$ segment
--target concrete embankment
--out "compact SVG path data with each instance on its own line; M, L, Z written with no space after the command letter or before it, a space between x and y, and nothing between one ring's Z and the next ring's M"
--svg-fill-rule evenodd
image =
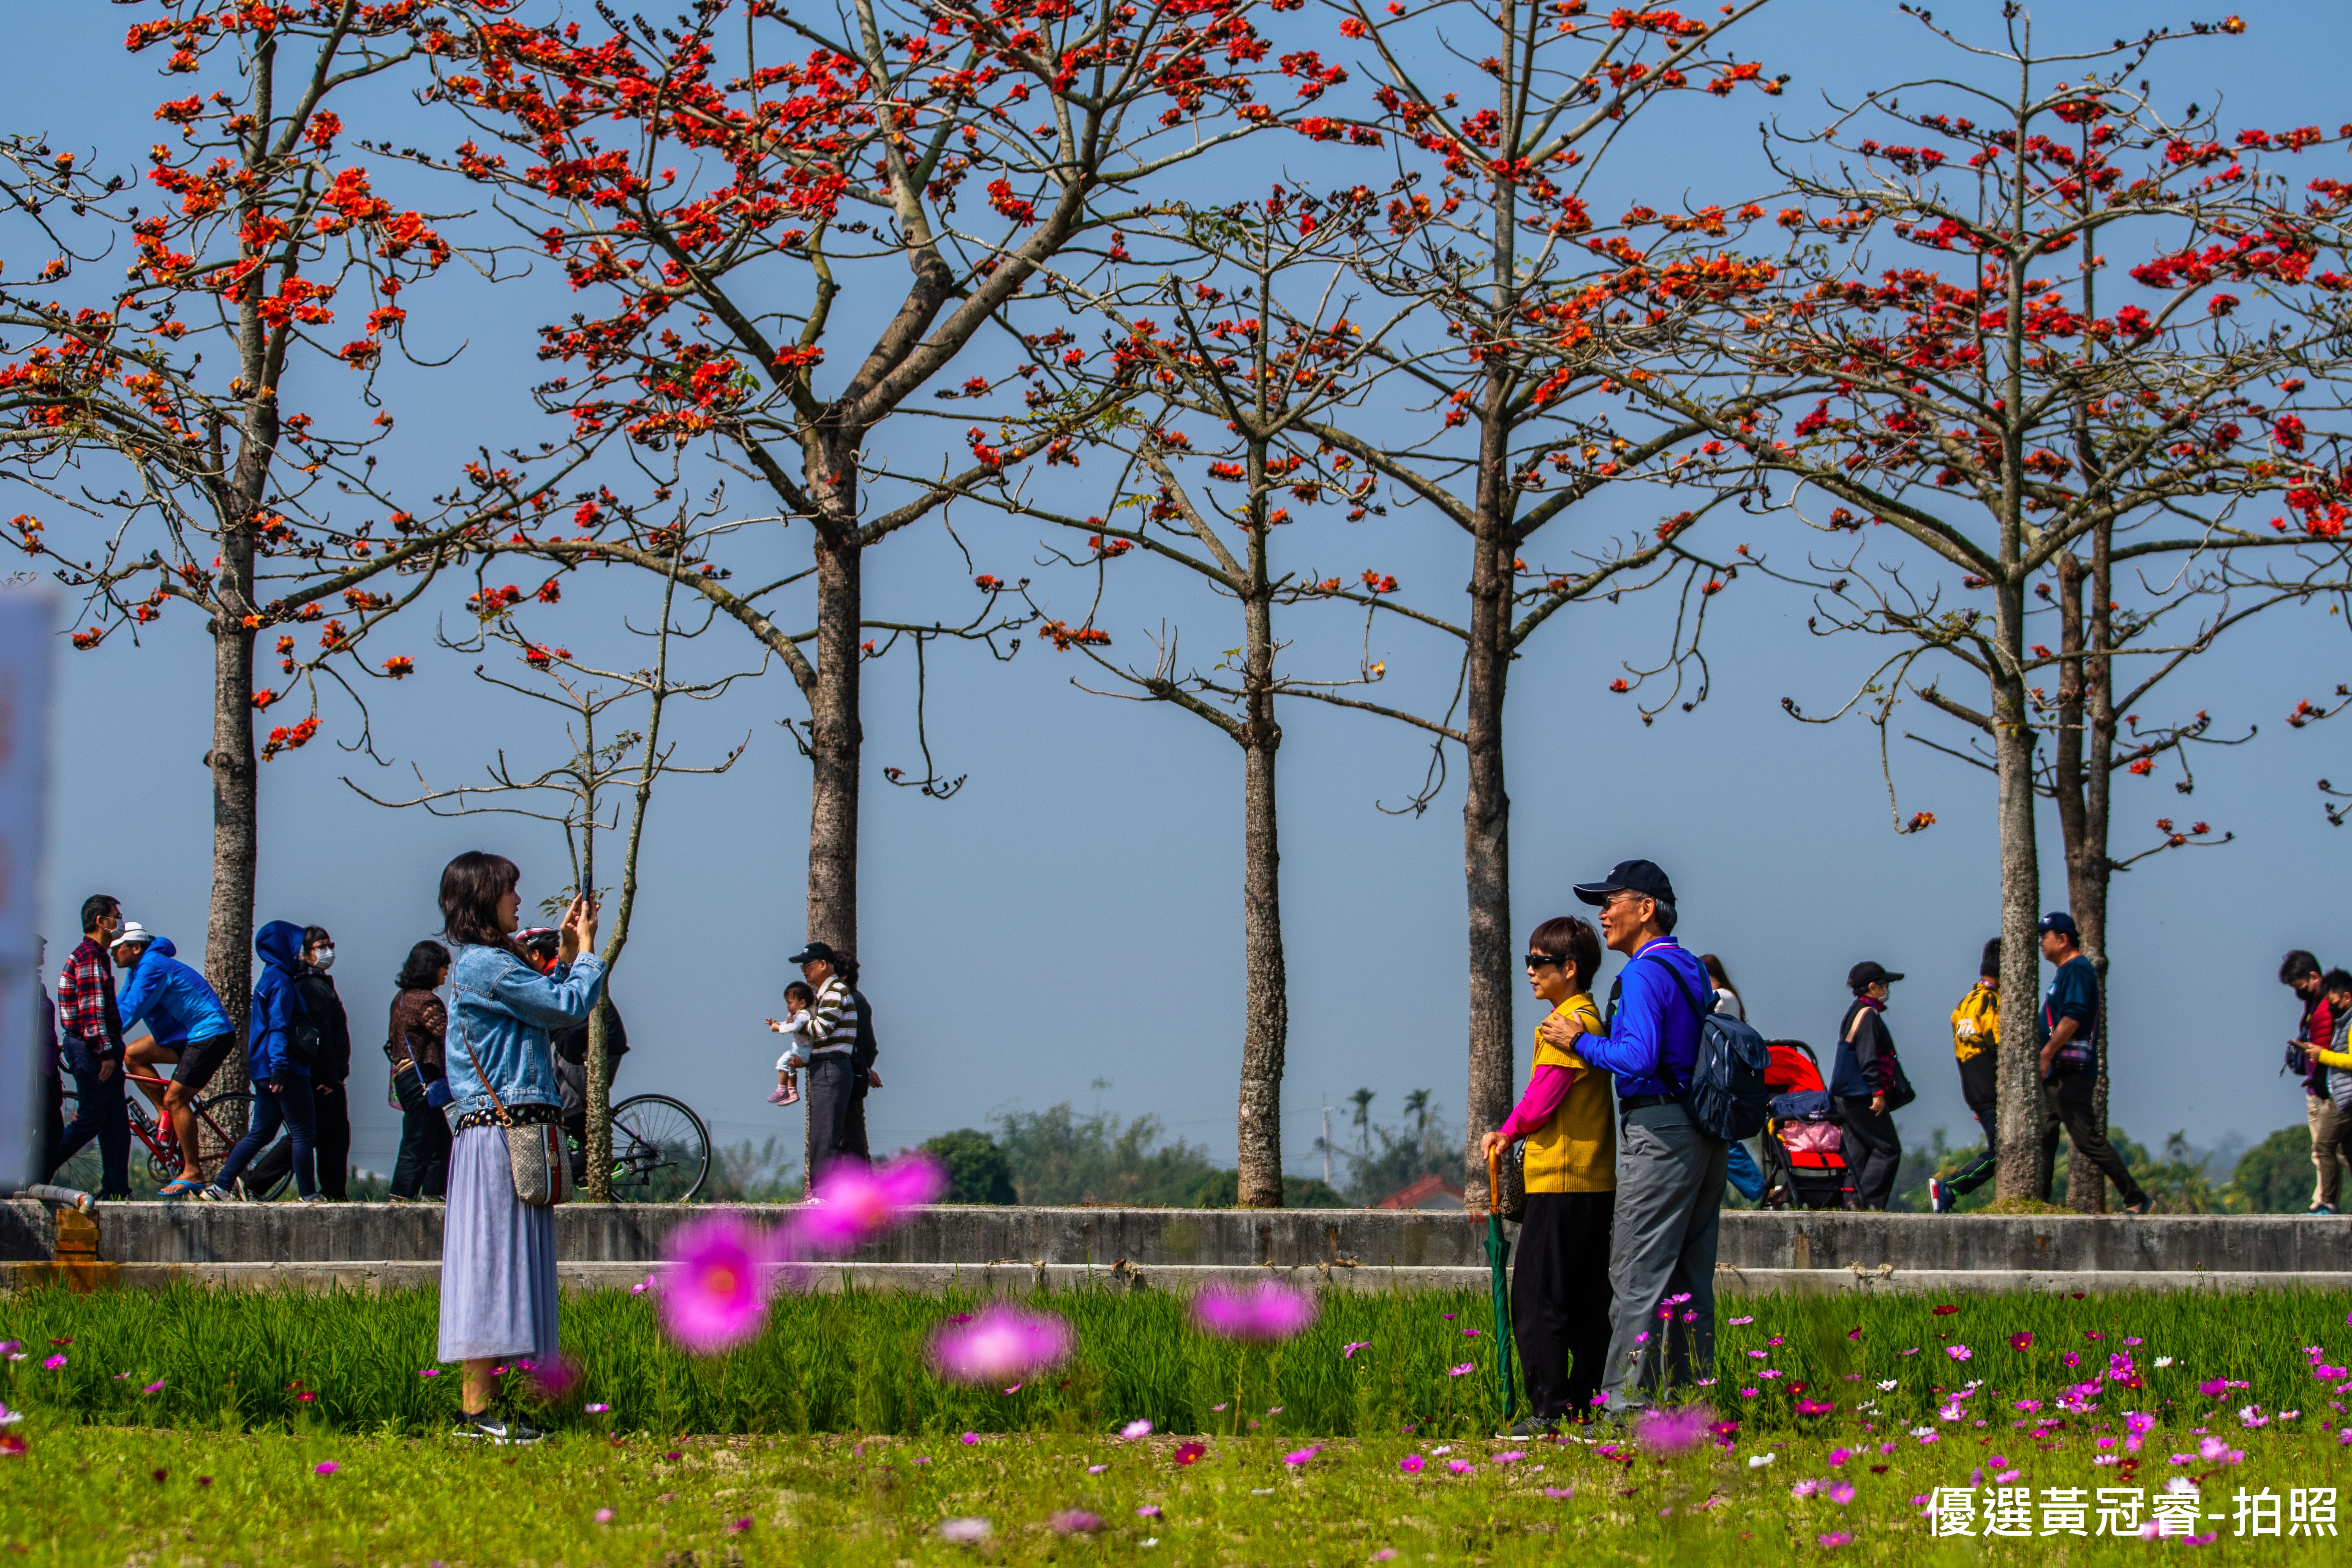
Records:
M1026 1290L1036 1287L1186 1290L1209 1279L1283 1276L1339 1289L1483 1288L1483 1216L1370 1210L1208 1211L1150 1209L935 1206L845 1258L809 1268L806 1282L818 1289ZM2352 1221L2279 1216L1974 1216L1740 1212L1724 1215L1717 1284L1723 1292L2036 1290L2352 1289ZM0 1204L0 1286L62 1277L84 1285L140 1288L179 1279L236 1286L296 1285L376 1289L434 1282L439 1270L441 1211L436 1205L121 1204L101 1205L89 1218L23 1200ZM664 1237L676 1225L713 1207L581 1205L557 1211L559 1249L567 1287L604 1288L635 1284L658 1267ZM763 1224L788 1211L753 1205L731 1211Z

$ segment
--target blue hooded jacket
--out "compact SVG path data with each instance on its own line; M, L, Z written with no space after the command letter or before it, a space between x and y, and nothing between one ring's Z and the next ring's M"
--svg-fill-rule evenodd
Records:
M159 1046L172 1048L229 1035L233 1027L216 995L201 973L176 959L176 949L171 939L159 937L150 944L119 993L118 1005L123 1028L127 1034L134 1023L146 1021Z
M293 1026L307 1016L295 985L295 971L299 966L305 927L287 921L274 921L264 925L255 939L256 951L268 965L254 990L248 1032L248 1062L251 1079L259 1083L284 1075L309 1077L309 1067L291 1058L290 1037Z

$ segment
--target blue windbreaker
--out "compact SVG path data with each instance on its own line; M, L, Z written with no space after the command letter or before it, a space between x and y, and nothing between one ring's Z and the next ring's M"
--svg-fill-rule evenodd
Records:
M265 925L256 936L256 951L268 965L254 990L248 1030L248 1065L253 1081L263 1082L284 1074L308 1078L309 1067L291 1059L290 1035L293 1025L307 1016L294 984L303 944L304 926L275 920Z
M126 1035L136 1022L145 1021L160 1047L172 1048L231 1034L231 1023L213 989L200 973L176 959L176 946L167 938L156 938L130 973L118 996L120 1016Z
M1574 1048L1588 1064L1612 1073L1620 1098L1662 1094L1680 1096L1689 1086L1698 1052L1702 1016L1692 1004L1695 996L1703 1007L1713 984L1698 958L1667 936L1651 942L1622 967L1619 978L1620 994L1612 1009L1605 1034L1580 1036ZM1670 966L1685 978L1682 986L1661 966Z

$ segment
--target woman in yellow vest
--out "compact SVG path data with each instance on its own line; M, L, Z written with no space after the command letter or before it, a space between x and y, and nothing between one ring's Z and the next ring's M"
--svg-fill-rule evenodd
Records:
M1543 1037L1538 1028L1528 1089L1504 1125L1485 1138L1482 1152L1524 1139L1527 1201L1511 1281L1515 1341L1529 1396L1530 1414L1506 1436L1531 1436L1567 1420L1585 1420L1600 1386L1612 1329L1609 1267L1616 1178L1616 1133L1611 1078ZM1595 928L1582 920L1562 916L1538 925L1529 940L1526 961L1531 990L1560 1016L1574 1018L1590 1033L1604 1028L1591 994L1602 952Z

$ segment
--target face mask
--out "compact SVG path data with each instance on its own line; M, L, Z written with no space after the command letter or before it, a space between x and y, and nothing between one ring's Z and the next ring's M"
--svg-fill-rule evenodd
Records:
M331 946L317 949L312 963L312 967L322 973L331 969L335 956L335 950Z

